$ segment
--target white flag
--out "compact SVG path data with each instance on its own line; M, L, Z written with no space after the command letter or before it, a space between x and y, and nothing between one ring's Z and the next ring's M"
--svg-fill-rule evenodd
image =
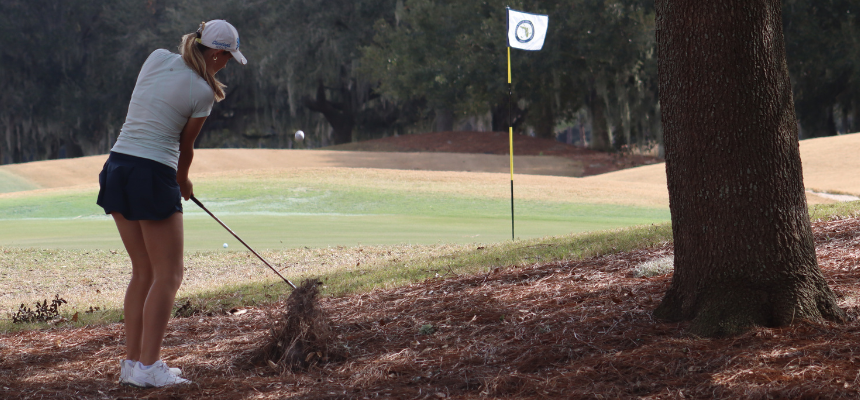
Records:
M508 43L509 47L525 50L537 51L541 49L544 43L548 25L548 16L517 11L508 8L507 11L508 18L507 22L508 28Z

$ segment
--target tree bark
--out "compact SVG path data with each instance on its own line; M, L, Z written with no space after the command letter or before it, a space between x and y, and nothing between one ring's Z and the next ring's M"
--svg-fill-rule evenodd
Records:
M453 131L454 119L454 114L452 109L446 108L436 108L435 111L434 128L434 132L442 132Z
M322 113L333 129L333 144L351 143L352 139L352 131L355 124L355 118L353 106L351 101L352 93L348 88L342 85L341 92L343 101L339 103L330 102L326 97L325 88L321 79L318 83L316 97L312 98L306 95L303 99L303 103L309 110Z
M599 96L594 88L589 93L589 99L588 103L592 114L592 132L590 144L590 148L594 150L607 152L612 150L612 145L607 127L607 122L605 114L605 104L604 99Z
M547 139L555 139L555 118L551 101L547 101L536 104L538 108L535 113L537 118L533 123L536 137Z
M843 320L845 316L818 268L804 190L791 88L786 64L780 0L725 0L711 3L697 0L656 0L658 69L666 154L666 166L675 251L675 270L670 287L654 315L672 321L691 320L691 332L705 336L734 335L754 326L784 326L800 320Z

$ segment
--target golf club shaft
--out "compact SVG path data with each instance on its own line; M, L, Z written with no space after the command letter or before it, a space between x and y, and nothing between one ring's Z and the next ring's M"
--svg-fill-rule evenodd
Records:
M290 281L283 276L268 262L247 244L234 232L211 212L197 199L193 195L189 198L214 219L238 240L249 250L255 255L276 274L288 284L292 289L296 289L296 286Z

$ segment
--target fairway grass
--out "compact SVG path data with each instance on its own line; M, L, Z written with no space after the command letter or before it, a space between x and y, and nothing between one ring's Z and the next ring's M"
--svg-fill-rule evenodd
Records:
M565 186L580 182L572 178L526 177L515 205L517 241L511 242L511 210L509 184L504 174L318 168L299 170L267 170L233 174L208 174L195 180L195 194L209 209L291 279L320 275L326 282L326 293L339 294L433 277L439 271L473 272L477 265L511 265L521 262L495 253L510 251L526 256L530 251L498 248L478 261L461 262L459 266L435 266L434 258L476 258L475 249L495 249L500 243L523 244L549 237L574 238L578 233L664 223L669 219L668 208L637 205L643 197L620 196L604 204L585 202L592 196L613 196L619 193L586 186ZM0 286L10 289L0 292L0 317L9 317L22 302L31 307L34 302L59 296L67 300L68 318L77 311L79 324L117 321L122 318L120 307L131 266L111 218L95 204L97 188L91 185L0 194ZM228 307L274 301L287 293L282 284L233 237L193 203L185 202L186 275L180 294L184 301L198 302L191 309L219 310ZM657 193L644 204L661 203Z
M511 240L511 223L509 218L465 217L428 217L400 215L241 215L214 211L216 215L254 249L286 249L304 247L415 244L493 242ZM122 250L123 246L112 220L108 218L92 219L20 220L2 221L4 231L0 236L5 246L24 248L63 249ZM584 232L629 226L635 223L663 222L659 216L648 218L618 210L601 210L606 212L587 215L577 219L556 221L522 217L516 220L515 231L518 238L529 238L578 232ZM196 213L185 218L185 243L187 251L214 250L225 252L246 251L242 244L207 215ZM227 249L221 248L225 242L229 245Z
M337 247L321 248L303 248L263 251L262 255L273 264L289 279L297 283L308 276L322 278L324 295L342 295L380 288L387 288L438 277L489 271L493 269L527 265L532 263L576 259L652 246L672 240L669 223L616 230L493 243ZM69 302L60 312L67 320L78 314L76 325L117 322L122 319L121 302L131 271L125 251L101 250L54 250L15 248L0 248L0 263L5 266L0 275L4 283L16 282L0 295L1 318L10 318L22 302L31 308L35 302L59 296ZM289 288L248 252L199 251L187 253L185 259L185 277L177 299L177 305L189 303L185 313L223 313L235 307L246 307L278 301L289 295ZM0 322L0 331L28 329L46 324L19 325L5 319Z
M28 180L5 170L0 170L0 193L24 191L38 189L38 186Z
M337 246L492 242L511 239L511 203L505 187L496 182L499 174L449 173L442 175L408 171L322 168L290 171L255 171L240 175L214 174L199 179L195 186L195 194L210 210L255 248L270 249ZM77 187L0 195L0 242L4 246L52 249L123 249L114 224L95 203L97 188ZM587 203L583 188L547 187L555 194L547 196L543 189L535 191L526 184L515 204L515 235L522 239L664 222L669 220L668 208L609 203ZM233 250L238 250L239 243L193 203L185 202L185 244L187 250L221 249L224 242ZM569 177L571 186L579 181ZM549 180L555 177L534 177Z
M518 179L516 205L516 241L511 240L509 177L504 174L446 173L365 169L315 168L308 169L248 171L239 175L223 173L204 175L195 180L195 194L205 205L294 282L310 276L323 278L325 295L342 295L443 277L546 262L577 259L652 246L671 241L668 207L664 207L665 187L637 186L636 182L590 183L584 179L528 176ZM8 319L18 306L59 296L69 301L60 311L68 318L78 313L78 325L120 321L121 303L131 267L112 220L95 203L97 188L93 185L0 194L0 288L0 331L26 329L45 325L13 325ZM185 202L186 273L177 304L189 303L185 313L220 313L235 307L272 303L290 294L285 285L210 217L192 203ZM810 217L816 220L858 215L860 201L810 207Z
M308 277L318 277L324 281L323 294L336 296L394 287L425 280L556 261L573 260L655 246L672 241L670 223L663 223L611 230L490 243L458 243L340 246L317 248L304 247L261 251L262 255L271 262L288 278L296 282ZM79 313L77 325L117 322L122 319L121 302L130 272L128 257L123 250L75 250L2 247L0 251L0 280L4 286L11 289L0 294L0 332L43 327L47 324L12 324L8 319L22 302L31 307L33 303L59 295L69 302L61 311L66 318ZM288 287L247 251L187 251L185 279L177 300L177 306L187 304L184 315L226 312L235 307L251 307L284 299L289 293ZM810 214L813 219L822 221L860 215L860 201L811 207Z

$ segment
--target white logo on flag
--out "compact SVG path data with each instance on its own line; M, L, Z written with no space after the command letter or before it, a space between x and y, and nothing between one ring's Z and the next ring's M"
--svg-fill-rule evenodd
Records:
M544 43L548 24L548 16L517 11L507 8L508 24L508 45L513 48L536 51L541 49Z

